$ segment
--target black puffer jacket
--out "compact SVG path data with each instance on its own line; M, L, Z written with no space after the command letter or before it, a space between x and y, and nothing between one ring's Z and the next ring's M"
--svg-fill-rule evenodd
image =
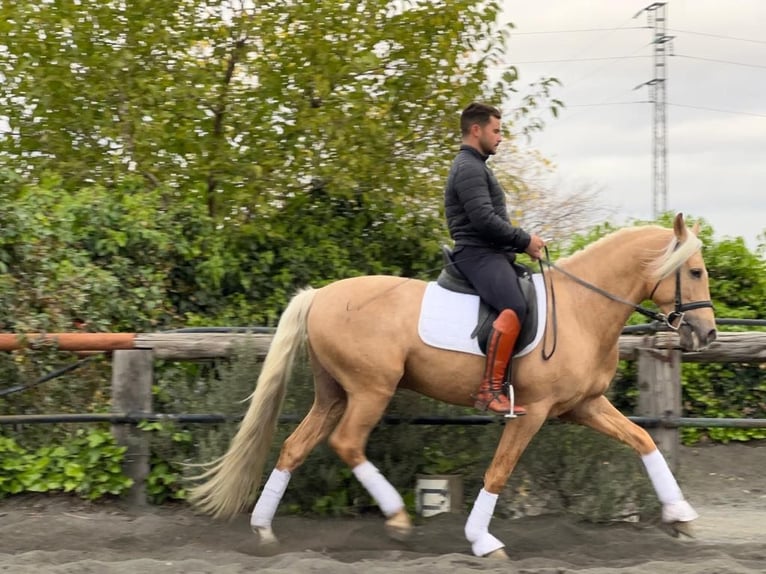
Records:
M471 146L462 145L452 165L445 188L445 208L447 223L450 234L457 246L461 245L482 246L519 252L523 252L530 243L530 235L523 230L510 224L505 203L505 193L493 173L486 165L487 158Z

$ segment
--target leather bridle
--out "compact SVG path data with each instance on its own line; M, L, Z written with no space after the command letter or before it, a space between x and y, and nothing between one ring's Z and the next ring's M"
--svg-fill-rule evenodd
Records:
M541 273L545 284L544 264L550 268L554 269L581 285L613 301L629 306L635 311L655 321L662 323L671 330L677 331L686 323L685 312L703 308L713 308L712 300L702 300L686 303L682 303L681 286L681 269L677 269L675 273L675 293L674 310L668 314L641 306L611 293L573 274L557 265L551 261L547 247L544 247L545 257L539 260ZM555 352L557 337L557 319L554 287L551 281L551 300L552 322L554 334L553 347L549 353L545 351L545 344L543 345L542 356L544 360L550 359ZM653 297L664 278L657 281L650 294L649 299Z
M712 300L702 300L685 303L682 302L681 293L681 272L678 268L675 273L676 277L675 293L674 310L666 316L660 312L657 317L670 329L676 331L685 323L685 312L702 308L713 308ZM650 293L649 299L652 299L662 280L659 280Z

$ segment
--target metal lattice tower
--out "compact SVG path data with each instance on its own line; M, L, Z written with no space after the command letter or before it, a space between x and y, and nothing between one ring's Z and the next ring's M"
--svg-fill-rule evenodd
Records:
M652 42L654 46L654 78L639 85L635 90L647 85L650 90L650 100L654 105L653 138L653 216L655 220L659 214L667 210L667 151L666 98L667 76L666 56L669 50L672 55L672 42L673 36L666 35L667 7L665 2L654 2L637 13L634 19L646 11L649 25L654 27L654 37Z

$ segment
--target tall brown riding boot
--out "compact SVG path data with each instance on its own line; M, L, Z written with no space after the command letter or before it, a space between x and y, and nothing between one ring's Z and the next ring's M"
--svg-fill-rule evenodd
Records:
M475 407L482 410L489 410L503 414L510 414L511 404L507 395L503 390L504 379L521 326L517 315L512 309L504 309L493 323L493 329L490 335L487 351L487 361L484 377L476 397ZM526 414L525 410L521 407L514 405L513 414L518 415Z

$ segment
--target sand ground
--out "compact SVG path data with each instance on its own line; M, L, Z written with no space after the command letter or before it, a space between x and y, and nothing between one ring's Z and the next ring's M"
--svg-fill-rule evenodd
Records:
M274 528L282 543L277 552L267 553L258 548L245 515L231 523L220 523L194 513L184 506L129 510L117 504L89 504L63 497L21 497L0 501L0 573L86 573L101 574L166 573L233 574L254 572L402 574L427 573L500 573L553 574L573 572L589 574L639 574L660 573L701 574L766 572L766 443L751 445L734 444L684 448L678 477L687 498L699 512L695 539L672 538L658 526L622 523L595 525L579 523L570 518L552 515L493 521L491 531L507 544L511 562L498 562L473 557L463 535L464 515L446 514L420 520L412 538L404 544L385 537L382 518L336 519L277 518Z

